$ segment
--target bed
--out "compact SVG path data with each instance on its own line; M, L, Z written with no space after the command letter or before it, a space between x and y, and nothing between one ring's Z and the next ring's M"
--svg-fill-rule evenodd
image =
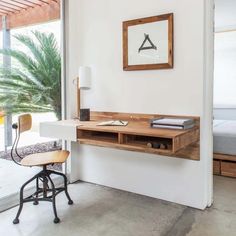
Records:
M213 127L213 142L214 162L213 169L215 174L227 176L236 177L236 121L232 120L214 120Z

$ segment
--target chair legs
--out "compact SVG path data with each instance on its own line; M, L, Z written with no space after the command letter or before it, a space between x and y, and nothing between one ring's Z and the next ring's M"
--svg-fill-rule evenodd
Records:
M52 171L53 174L62 176L64 179L64 186L65 190L64 191L66 196L68 200L68 204L71 205L73 204L73 202L69 195L67 185L68 180L67 179L66 175L62 173L54 171Z
M34 180L38 178L39 174L37 174L25 183L22 186L20 190L20 203L18 211L16 216L14 220L13 219L13 224L18 224L19 222L19 217L23 207L24 199L23 193L25 186L32 182Z
M51 184L52 188L52 201L53 211L55 216L54 221L54 223L59 223L60 221L60 220L57 215L56 204L56 192L54 184L51 178L50 179L50 175L48 178Z
M73 202L70 197L68 192L67 185L67 176L62 173L46 169L46 166L44 166L42 171L40 172L32 178L22 185L21 189L20 190L20 203L18 211L16 216L14 220L13 219L13 224L18 224L19 222L19 217L21 213L23 206L24 203L29 202L33 202L34 205L38 205L39 201L47 201L52 202L53 210L55 218L54 219L54 223L58 223L61 221L60 220L57 215L56 204L56 197L59 193L64 191L66 196L68 199L68 204L72 206ZM35 180L36 180L36 192L30 196L25 198L24 197L24 188L30 183ZM50 176L52 174L62 176L64 180L64 186L62 187L56 188ZM39 181L42 181L42 187L39 186ZM51 186L51 189L48 184L49 182ZM47 194L50 193L50 195Z
M38 199L39 185L39 178L37 178L36 181L36 188L35 199L33 203L34 205L38 205L39 203Z

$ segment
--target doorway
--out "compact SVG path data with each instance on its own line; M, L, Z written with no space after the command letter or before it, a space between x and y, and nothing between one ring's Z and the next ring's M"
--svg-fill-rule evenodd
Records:
M213 168L215 184L214 185L214 190L218 192L222 190L222 195L232 198L232 188L227 188L227 184L236 184L236 114L236 95L235 91L236 83L236 16L235 12L236 6L236 1L232 0L215 0L215 30L214 37L215 41L214 54L214 88L213 111L214 115L213 128L213 149L214 155Z

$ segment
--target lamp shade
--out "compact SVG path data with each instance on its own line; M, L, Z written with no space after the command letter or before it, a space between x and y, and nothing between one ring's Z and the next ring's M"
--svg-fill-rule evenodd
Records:
M82 66L80 67L79 68L79 82L78 87L82 90L87 90L91 88L91 68L87 66Z

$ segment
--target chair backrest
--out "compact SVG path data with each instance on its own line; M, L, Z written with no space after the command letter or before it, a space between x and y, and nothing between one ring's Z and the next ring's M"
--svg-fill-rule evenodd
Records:
M20 115L18 118L18 125L19 133L22 133L31 129L32 125L32 118L30 114L23 114L25 115Z
M14 162L19 165L21 165L19 161L15 159L14 153L18 158L23 159L23 157L19 154L17 150L20 137L20 134L31 129L32 125L32 118L30 114L23 114L25 115L20 115L18 118L18 122L17 124L13 124L12 127L16 132L15 140L12 146L11 151L11 157Z

